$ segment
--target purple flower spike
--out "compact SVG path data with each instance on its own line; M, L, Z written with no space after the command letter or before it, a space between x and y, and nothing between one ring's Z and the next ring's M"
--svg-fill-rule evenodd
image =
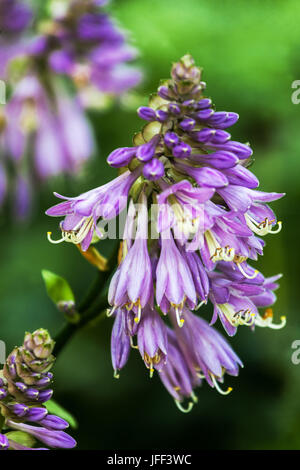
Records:
M137 148L136 153L136 157L142 162L147 162L152 159L152 158L155 154L156 150L156 148L160 140L160 135L156 135L148 142L138 147Z
M151 161L145 164L143 170L143 174L147 179L152 180L157 180L163 177L165 172L164 166L162 162L158 159L154 157Z
M0 450L8 450L9 446L9 442L6 436L5 435L0 433Z
M190 145L184 142L181 142L175 146L174 147L172 151L174 157L181 158L187 158L189 157L191 153L191 149Z
M140 118L145 120L148 121L154 121L157 119L155 110L149 107L140 107L137 112Z
M47 331L41 328L31 333L25 333L23 345L15 348L5 361L5 365L2 372L1 385L8 384L7 397L5 403L1 404L0 417L4 417L5 429L9 429L9 434L5 435L9 438L9 449L18 450L48 450L37 446L33 448L25 446L15 441L13 435L10 431L17 430L30 434L50 447L57 448L71 448L75 447L76 443L73 438L60 431L68 427L68 423L64 420L54 415L48 415L48 411L46 407L42 405L32 406L33 401L47 401L52 397L53 390L42 390L53 377L49 369L52 365L55 359L52 353L55 344ZM14 363L17 368L20 380L32 385L39 382L39 389L25 387L25 388L20 387L20 382L14 384L7 364ZM32 445L36 445L34 439ZM26 423L33 423L33 426Z
M135 156L137 151L138 150L134 147L126 147L122 148L119 148L110 153L110 154L107 159L108 164L113 167L116 168L127 166Z
M121 209L128 208L118 258L118 266L110 282L108 300L111 307L106 315L115 317L111 340L111 354L115 377L128 361L130 347L138 349L152 377L155 368L180 411L189 412L198 399L193 392L203 379L225 396L232 390L220 388L226 374L237 376L243 364L221 335L211 326L219 319L228 335L235 335L239 326L281 328L285 325L285 317L273 322L273 313L270 307L276 300L277 277L266 278L251 265L263 252L265 242L261 237L279 232L282 225L267 203L280 198L283 194L257 191L259 181L249 169L252 151L249 145L231 140L231 135L225 130L239 119L236 113L215 111L215 105L202 94L206 84L202 81L202 70L196 66L191 55L186 55L172 65L171 78L162 82L157 94L151 95L148 107L139 108L138 113L147 122L133 140L135 146L116 150L107 158L110 165L121 168L121 176L110 183L73 198L68 198L48 211L49 215L66 216L61 225L64 240L81 244L82 249L87 249L96 232L101 239L100 220L116 218ZM208 302L214 307L210 325L199 316L192 313ZM257 309L266 307L266 311L262 316ZM171 330L163 319L168 315L167 323L173 325ZM47 427L48 417L41 424ZM109 201L113 209L105 208Z

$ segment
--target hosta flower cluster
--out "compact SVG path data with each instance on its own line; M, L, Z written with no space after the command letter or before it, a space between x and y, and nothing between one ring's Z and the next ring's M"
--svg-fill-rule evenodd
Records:
M138 115L147 122L141 132L134 136L132 147L118 148L109 155L108 162L112 167L119 168L120 174L115 180L75 197L60 196L64 201L48 210L47 215L65 217L61 224L62 238L58 240L81 244L82 250L87 250L91 242L104 237L104 225L127 208L120 262L111 280L108 297L110 307L109 314L115 317L111 340L112 360L116 377L127 361L131 347L138 349L151 375L157 370L162 381L181 409L188 410L197 399L193 390L204 380L226 395L231 389L221 389L225 373L236 376L242 364L225 339L212 326L219 319L228 335L233 336L239 326L280 328L285 322L285 317L274 323L271 308L260 314L259 308L270 307L274 302L278 276L267 278L251 265L263 252L264 242L261 237L279 232L281 227L273 211L266 203L280 198L283 194L258 191L259 180L248 168L252 153L250 145L232 140L228 129L239 119L236 113L216 110L211 100L205 96L205 84L191 56L187 55L172 67L170 79L162 82L157 91L150 99L149 106L139 108ZM213 313L209 323L201 316L201 306L210 302ZM183 408L182 403L185 398L189 399L188 408Z
M52 397L53 391L50 387L54 376L50 371L55 359L52 353L54 342L45 329L39 329L32 333L26 333L23 345L14 349L7 359L3 369L0 373L0 450L46 450L50 448L72 448L76 446L75 440L64 431L69 425L65 420L55 415L48 413L47 406L47 401ZM47 448L41 447L39 443L43 443Z
M94 144L91 129L83 108L93 102L100 102L102 94L119 95L138 83L141 77L139 71L126 64L135 57L136 52L127 45L125 35L114 23L103 9L104 1L94 0L73 0L59 1L47 0L45 9L49 9L49 15L38 22L33 11L20 0L1 0L0 5L0 78L4 80L10 96L4 109L0 114L0 204L7 195L11 193L17 216L24 217L29 210L32 184L45 180L54 175L77 172L85 161L92 155Z

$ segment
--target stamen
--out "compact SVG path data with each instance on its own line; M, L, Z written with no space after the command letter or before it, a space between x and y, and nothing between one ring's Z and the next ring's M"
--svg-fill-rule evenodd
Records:
M117 307L116 305L111 309L107 309L106 314L107 317L111 317L114 313Z
M130 335L130 342L131 348L136 349L138 349L138 346L134 344L133 339L132 335L131 337Z
M280 221L277 222L278 228L275 230L270 229L268 233L275 234L279 233L281 231L282 227L282 222Z
M228 387L226 391L225 391L221 388L214 375L212 374L210 374L212 380L215 387L220 394L224 395L228 395L233 390L232 387Z
M258 235L263 236L269 233L276 234L280 232L282 228L282 222L280 221L277 222L278 226L277 230L272 230L272 223L276 220L270 220L267 218L262 222L260 223L256 222L256 220L248 214L245 214L246 223L251 230Z
M241 264L241 263L236 262L238 263L236 263L238 267L238 268L245 278L246 277L248 279L254 279L257 275L260 272L257 270L256 269L252 275L247 274L244 270Z
M120 376L117 370L114 370L114 377L115 379L119 379Z
M138 301L133 305L138 305L138 311L137 315L134 319L135 322L138 323L140 322L141 317L141 313L142 307L141 309L140 299L138 299Z
M195 311L199 310L200 308L203 304L207 304L207 300L204 300L202 301L196 306Z
M261 327L268 327L272 329L279 329L283 328L286 324L286 316L282 316L280 317L281 323L277 324L273 324L273 311L271 308L267 308L263 317L257 314L255 321L255 325Z
M173 306L175 307L176 317L177 323L180 328L182 328L184 323L184 319L182 318L181 317L181 312L178 307L179 306Z
M181 404L179 400L175 400L175 403L177 407L181 412L185 413L189 413L192 409L194 405L194 403L193 402L189 402L187 408L184 408Z
M65 241L64 233L63 235L62 233L62 238L57 240L54 240L51 238L52 232L47 232L47 237L48 241L52 243L53 244L58 244L64 241Z

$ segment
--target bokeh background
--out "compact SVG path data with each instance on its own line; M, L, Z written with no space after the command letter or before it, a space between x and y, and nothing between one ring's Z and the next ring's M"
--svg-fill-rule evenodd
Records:
M138 353L133 353L119 380L114 380L110 359L110 336L112 321L108 319L82 331L69 343L58 359L55 367L56 399L76 416L80 424L74 434L81 449L300 449L300 367L291 363L292 342L300 338L299 303L299 279L300 125L300 106L292 103L292 82L300 78L300 4L298 0L254 0L250 1L236 0L115 0L108 8L130 33L132 41L140 50L139 64L144 70L144 81L134 94L101 113L91 113L91 117L99 148L96 156L77 180L56 179L41 190L30 221L19 226L3 211L0 226L0 338L6 341L8 350L22 341L23 332L43 326L56 335L63 323L62 316L47 297L40 272L44 267L63 276L70 282L78 299L82 297L96 274L94 269L86 263L74 246L48 244L46 237L47 230L56 231L56 220L45 217L44 210L54 203L53 190L73 195L108 181L115 173L105 163L106 156L116 147L131 145L132 134L142 126L135 110L137 106L146 104L148 94L156 89L160 79L168 77L171 63L189 52L204 69L204 80L208 83L207 94L212 97L218 109L239 112L240 120L232 129L233 139L249 142L254 150L255 162L252 169L261 180L261 190L287 192L287 197L272 204L283 224L283 231L277 236L268 235L264 257L259 260L258 267L267 275L283 272L274 313L278 320L285 313L289 322L284 330L257 329L254 335L249 329L241 327L231 343L246 365L238 378L227 377L226 383L235 389L229 396L222 397L205 383L198 391L199 403L189 415L180 414L156 375L151 381ZM103 244L102 252L107 255L111 246Z

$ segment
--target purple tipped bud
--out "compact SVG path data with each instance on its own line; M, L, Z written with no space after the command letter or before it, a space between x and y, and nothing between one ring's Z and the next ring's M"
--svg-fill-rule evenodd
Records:
M8 420L7 424L11 427L15 429L20 430L32 435L42 442L50 447L55 448L72 448L76 446L76 441L70 436L66 433L62 431L57 431L35 426L33 426L22 423L15 422L11 420Z
M180 106L178 104L174 103L170 103L168 107L169 112L174 115L180 115L181 111Z
M161 110L157 110L156 113L156 118L159 122L163 122L167 120L169 116L168 112Z
M221 129L229 127L235 124L239 118L239 116L237 113L229 112L215 112L214 115L209 118L209 124L221 128Z
M227 169L226 172L226 177L227 177L230 184L232 184L247 187L252 189L256 188L259 184L259 182L256 176L250 171L246 168L241 165L237 165L233 168Z
M52 380L48 377L43 377L42 379L38 380L35 384L36 387L44 387L49 385L51 381Z
M2 434L0 434L0 450L8 450L9 446L9 442L6 436Z
M2 399L6 398L7 394L7 390L4 388L0 388L0 400L4 400Z
M27 390L27 386L24 383L20 382L16 382L15 385L18 390L23 393L24 392Z
M166 86L160 86L158 89L158 95L162 98L166 100L170 100L174 98L170 95L170 91L168 87Z
M152 121L156 120L156 111L149 107L141 107L139 108L138 108L137 112L140 118L141 118L147 121Z
M173 153L174 157L181 158L186 158L190 156L191 152L191 148L188 144L184 142L181 142L173 148Z
M207 98L201 100L196 103L196 109L200 111L201 110L209 108L212 104L212 100Z
M17 377L16 366L13 364L7 364L9 372L9 374L13 379Z
M189 131L193 130L196 124L196 121L194 119L190 118L184 118L179 125L179 127L185 131Z
M49 379L52 380L53 378L53 373L49 372L46 373L48 374L46 374Z
M48 413L47 409L42 407L30 407L26 417L26 421L36 422L39 421L43 420L46 417Z
M156 150L156 146L158 145L160 139L160 135L156 135L148 142L136 148L136 156L140 161L145 162L151 160L154 155Z
M215 130L215 131L211 138L211 142L219 144L224 143L229 140L230 140L231 136L228 132L221 130Z
M42 403L46 402L46 401L50 400L53 394L53 390L51 389L47 389L49 390L46 390L39 392L39 396L38 401Z
M224 143L230 139L231 135L225 131L208 128L204 128L199 131L191 133L191 137L196 141L202 143L207 143L207 142L219 144Z
M17 403L17 404L12 405L8 405L8 407L12 413L13 413L18 417L23 417L28 413L29 409L27 405Z
M222 151L217 152L208 154L193 154L191 157L192 160L203 164L207 164L215 167L219 169L225 169L230 168L236 165L239 160L237 156L230 152Z
M163 163L159 160L157 158L153 158L152 160L144 165L143 172L145 178L149 180L156 180L163 177L165 172Z
M33 400L37 400L39 397L39 391L35 389L31 388L30 388L25 391L25 395L28 399Z
M202 120L206 120L210 118L214 113L214 111L210 108L199 111L195 115L196 119Z
M123 167L128 165L134 157L136 153L136 147L125 147L123 148L119 148L110 153L110 154L107 159L107 161L109 165L115 168Z
M58 430L63 430L69 427L69 423L63 419L54 415L48 415L38 423L47 428Z
M178 144L180 140L177 134L173 132L167 132L164 137L164 141L167 146L171 148Z
M190 99L188 100L187 100L182 103L184 107L192 108L194 109L196 105L196 103L194 99Z

